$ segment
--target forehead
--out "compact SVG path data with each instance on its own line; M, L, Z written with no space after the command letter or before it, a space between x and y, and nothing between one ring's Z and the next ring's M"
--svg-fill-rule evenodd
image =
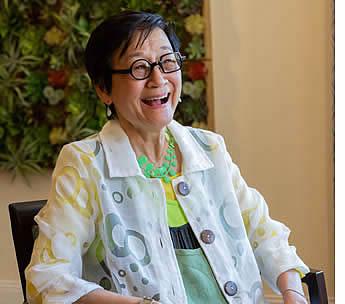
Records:
M163 30L159 28L154 28L144 41L143 40L145 36L141 31L136 31L133 36L130 42L128 47L123 56L119 59L119 52L116 52L114 58L115 61L129 60L130 59L137 56L147 56L152 55L159 54L167 50L172 51L173 49L167 36Z

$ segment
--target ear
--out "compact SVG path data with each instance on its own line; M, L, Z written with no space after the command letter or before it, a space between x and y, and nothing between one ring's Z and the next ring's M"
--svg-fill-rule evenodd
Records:
M112 100L110 95L103 89L98 85L96 85L95 88L96 92L98 96L101 100L103 103L108 105L112 104Z

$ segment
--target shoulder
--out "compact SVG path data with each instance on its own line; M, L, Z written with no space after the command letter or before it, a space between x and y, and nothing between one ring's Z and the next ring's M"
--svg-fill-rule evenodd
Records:
M93 159L99 154L100 148L100 142L98 138L98 133L95 134L84 139L72 142L64 145L61 150L58 157L54 171L57 172L66 167L71 167L76 169L82 173L82 175L86 175L85 169L91 165Z
M91 156L93 154L98 154L100 147L100 142L99 138L98 133L96 133L84 139L83 139L69 143L63 146L61 150L60 155L71 154L87 154Z
M205 129L192 127L190 126L186 126L185 128L192 134L197 134L205 137L211 140L216 140L223 136L215 132Z
M203 149L207 151L213 150L218 148L219 149L223 151L225 149L225 145L223 137L219 134L212 131L198 128L190 127L188 125L187 129L194 138Z
M201 148L213 159L217 158L218 159L226 160L226 162L232 162L232 157L222 135L212 131L199 128L190 127L186 127Z

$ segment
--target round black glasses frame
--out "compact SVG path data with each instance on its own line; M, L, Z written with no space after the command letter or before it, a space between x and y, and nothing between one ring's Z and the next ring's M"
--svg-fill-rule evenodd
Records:
M111 69L111 73L114 74L130 74L134 79L139 80L143 80L149 78L155 66L159 66L162 72L166 74L175 72L181 70L183 62L186 58L186 56L182 56L179 52L172 52L163 55L160 57L158 62L154 62L152 63L145 59L138 59L134 61L131 65L129 69ZM146 77L142 78L135 77L132 71L133 66L139 61L143 61L147 62L150 66L150 71ZM171 71L166 72L161 61L161 59L165 56L170 55L173 54L177 57L179 65L179 68Z

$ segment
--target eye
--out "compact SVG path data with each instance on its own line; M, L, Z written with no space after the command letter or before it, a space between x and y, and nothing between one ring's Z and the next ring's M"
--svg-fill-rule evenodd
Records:
M171 57L169 58L167 58L162 61L162 66L163 64L164 68L169 69L173 69L177 67L178 66L177 61L175 58Z
M176 59L170 58L166 59L161 63L165 64L169 64L167 65L172 64L176 64Z
M150 69L150 66L148 62L144 60L140 60L138 61L134 64L132 68L135 70L139 71L144 70Z
M147 64L141 63L143 64L138 64L134 66L134 69L137 71L143 70L147 70L149 68Z

